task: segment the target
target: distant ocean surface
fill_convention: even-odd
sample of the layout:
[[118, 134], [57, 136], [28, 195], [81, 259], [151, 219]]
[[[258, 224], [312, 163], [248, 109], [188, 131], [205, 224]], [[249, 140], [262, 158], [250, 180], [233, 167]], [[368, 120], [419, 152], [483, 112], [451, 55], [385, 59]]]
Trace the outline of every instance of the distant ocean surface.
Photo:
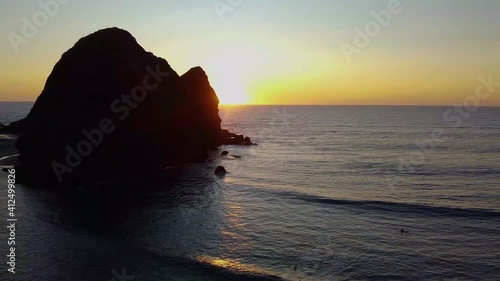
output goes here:
[[7, 125], [22, 118], [26, 117], [29, 112], [34, 104], [33, 102], [0, 102], [0, 123]]
[[[469, 116], [458, 118], [446, 107], [319, 106], [222, 106], [220, 112], [224, 127], [249, 136], [260, 145], [248, 147], [224, 146], [230, 155], [222, 158], [217, 151], [208, 163], [190, 165], [173, 169], [158, 179], [143, 179], [81, 187], [73, 191], [58, 192], [19, 185], [16, 190], [18, 219], [18, 273], [13, 280], [265, 280], [275, 277], [291, 280], [500, 280], [500, 108], [480, 108]], [[0, 104], [0, 122], [6, 124], [25, 116], [33, 103]], [[0, 173], [0, 202], [7, 202], [6, 173]], [[229, 172], [222, 180], [212, 174], [217, 165], [224, 165]], [[6, 232], [2, 229], [0, 241], [6, 241]], [[0, 220], [5, 221], [7, 211], [1, 211]], [[117, 279], [125, 272], [129, 279]], [[1, 260], [4, 277], [6, 265]]]

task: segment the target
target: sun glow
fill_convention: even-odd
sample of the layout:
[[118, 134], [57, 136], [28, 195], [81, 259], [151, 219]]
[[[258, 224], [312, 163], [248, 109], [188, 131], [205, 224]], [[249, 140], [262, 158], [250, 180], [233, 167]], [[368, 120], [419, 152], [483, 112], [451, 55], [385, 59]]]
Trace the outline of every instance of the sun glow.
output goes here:
[[229, 75], [221, 75], [217, 81], [212, 83], [212, 85], [218, 96], [221, 104], [246, 104], [248, 101], [248, 97], [246, 89], [244, 84], [239, 77], [235, 77], [235, 75]]
[[249, 80], [258, 73], [258, 69], [262, 68], [262, 63], [267, 57], [261, 50], [247, 44], [231, 42], [221, 48], [220, 45], [216, 48], [212, 49], [207, 55], [207, 59], [203, 62], [203, 66], [207, 71], [211, 83], [219, 98], [221, 104], [247, 104], [250, 100], [250, 95], [248, 91], [249, 85]]
[[[281, 84], [281, 92], [289, 93], [287, 86], [308, 70], [304, 65], [306, 61], [302, 61], [294, 58], [298, 57], [297, 52], [290, 52], [282, 43], [272, 42], [258, 42], [245, 40], [241, 38], [235, 38], [228, 40], [222, 39], [225, 44], [220, 43], [206, 48], [204, 55], [198, 60], [207, 73], [211, 84], [218, 95], [221, 104], [263, 104], [275, 95], [275, 89]], [[314, 69], [318, 68], [315, 64]]]
[[253, 265], [241, 263], [236, 260], [218, 258], [207, 256], [198, 256], [197, 259], [200, 262], [212, 265], [218, 267], [232, 270], [241, 272], [256, 273], [266, 274], [266, 273], [271, 275], [276, 273], [271, 272], [267, 272], [267, 271], [263, 269]]

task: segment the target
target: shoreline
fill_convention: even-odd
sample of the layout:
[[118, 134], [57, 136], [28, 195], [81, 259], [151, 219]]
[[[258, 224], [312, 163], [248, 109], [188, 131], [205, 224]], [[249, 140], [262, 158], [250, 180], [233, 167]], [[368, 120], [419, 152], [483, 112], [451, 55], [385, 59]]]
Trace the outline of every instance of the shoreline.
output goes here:
[[16, 135], [6, 134], [0, 134], [0, 158], [17, 154], [19, 154], [19, 151], [15, 148], [15, 144], [17, 140], [17, 136]]

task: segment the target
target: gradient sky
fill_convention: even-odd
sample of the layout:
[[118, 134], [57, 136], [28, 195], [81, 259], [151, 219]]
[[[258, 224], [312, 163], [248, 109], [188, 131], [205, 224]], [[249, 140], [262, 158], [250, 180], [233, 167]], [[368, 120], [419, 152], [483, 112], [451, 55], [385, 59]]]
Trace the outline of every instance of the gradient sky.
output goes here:
[[[0, 11], [1, 56], [0, 101], [34, 101], [43, 88], [46, 78], [61, 55], [83, 36], [106, 27], [117, 26], [129, 30], [144, 48], [167, 60], [180, 75], [193, 66], [200, 65], [206, 70], [213, 85], [224, 103], [288, 104], [449, 105], [462, 103], [467, 96], [472, 95], [479, 82], [477, 77], [492, 74], [495, 81], [500, 81], [500, 0], [467, 1], [463, 0], [400, 0], [403, 12], [393, 15], [389, 26], [381, 28], [380, 33], [348, 61], [340, 48], [342, 41], [354, 46], [355, 27], [361, 28], [374, 19], [370, 12], [385, 9], [391, 0], [359, 0], [355, 1], [325, 0], [243, 0], [220, 18], [213, 0], [157, 0], [135, 1], [69, 0], [29, 42], [19, 46], [19, 53], [15, 53], [7, 36], [12, 32], [22, 36], [23, 17], [30, 19], [41, 9], [37, 1], [2, 0]], [[481, 105], [500, 105], [500, 87], [488, 100], [481, 101]], [[239, 1], [219, 0], [219, 4]]]

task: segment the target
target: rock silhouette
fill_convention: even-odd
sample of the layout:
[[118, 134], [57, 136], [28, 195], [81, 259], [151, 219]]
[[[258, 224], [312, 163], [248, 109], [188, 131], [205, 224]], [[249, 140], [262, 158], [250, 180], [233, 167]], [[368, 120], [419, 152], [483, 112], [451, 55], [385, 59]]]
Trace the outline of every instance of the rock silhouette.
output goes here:
[[219, 166], [216, 168], [214, 173], [217, 175], [224, 175], [228, 172], [226, 170], [223, 166]]
[[31, 181], [54, 180], [76, 182], [106, 178], [118, 177], [161, 169], [166, 166], [183, 163], [203, 161], [207, 156], [207, 151], [223, 144], [245, 144], [245, 138], [221, 129], [221, 120], [218, 114], [219, 100], [202, 67], [194, 67], [182, 76], [178, 75], [166, 60], [144, 50], [130, 33], [118, 28], [108, 28], [96, 32], [81, 39], [63, 55], [49, 76], [42, 92], [27, 117], [8, 126], [4, 131], [19, 134], [16, 146], [20, 153], [19, 176]]

